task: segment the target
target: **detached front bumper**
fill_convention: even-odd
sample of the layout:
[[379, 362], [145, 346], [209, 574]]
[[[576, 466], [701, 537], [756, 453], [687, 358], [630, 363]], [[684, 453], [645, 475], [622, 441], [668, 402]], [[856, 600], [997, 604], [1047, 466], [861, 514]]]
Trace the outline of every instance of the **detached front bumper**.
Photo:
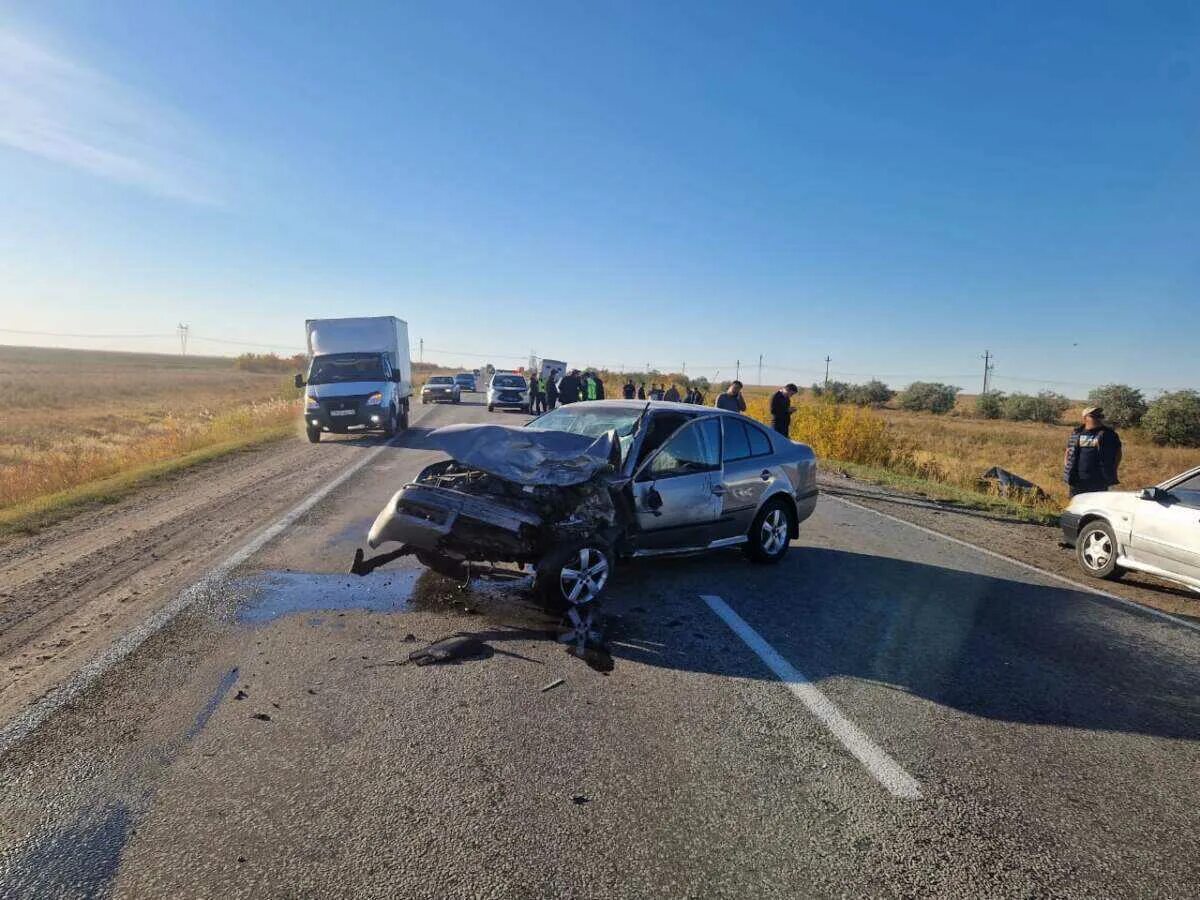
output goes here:
[[1060, 519], [1060, 524], [1063, 535], [1063, 542], [1074, 547], [1078, 536], [1081, 516], [1070, 512], [1062, 512]]

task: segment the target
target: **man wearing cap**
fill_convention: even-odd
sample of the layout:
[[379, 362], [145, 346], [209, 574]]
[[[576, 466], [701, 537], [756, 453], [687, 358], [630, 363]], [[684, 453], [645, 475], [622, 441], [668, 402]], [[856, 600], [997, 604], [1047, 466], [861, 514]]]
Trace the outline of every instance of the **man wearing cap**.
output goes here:
[[1118, 470], [1122, 454], [1121, 441], [1116, 431], [1104, 424], [1104, 413], [1100, 407], [1087, 407], [1082, 414], [1082, 424], [1074, 429], [1067, 444], [1064, 463], [1064, 479], [1068, 484], [1071, 497], [1081, 493], [1107, 491], [1109, 487], [1119, 483]]

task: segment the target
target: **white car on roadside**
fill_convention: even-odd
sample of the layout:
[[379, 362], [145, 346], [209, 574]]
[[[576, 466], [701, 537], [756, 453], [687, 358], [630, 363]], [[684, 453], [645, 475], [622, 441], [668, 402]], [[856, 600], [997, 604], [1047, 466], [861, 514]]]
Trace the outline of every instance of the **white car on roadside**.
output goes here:
[[1077, 558], [1085, 573], [1096, 578], [1118, 578], [1126, 570], [1149, 573], [1200, 592], [1200, 467], [1196, 467], [1158, 485], [1135, 492], [1119, 491], [1080, 494], [1073, 498], [1061, 517], [1064, 540], [1075, 547]]

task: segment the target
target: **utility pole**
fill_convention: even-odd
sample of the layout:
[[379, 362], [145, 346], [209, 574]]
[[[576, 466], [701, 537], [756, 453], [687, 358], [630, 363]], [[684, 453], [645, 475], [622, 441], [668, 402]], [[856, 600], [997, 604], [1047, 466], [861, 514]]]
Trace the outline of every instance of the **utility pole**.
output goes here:
[[831, 360], [830, 356], [827, 355], [825, 359], [826, 366], [825, 369], [825, 375], [824, 384], [827, 389], [829, 385], [829, 368]]
[[181, 355], [186, 355], [187, 342], [190, 325], [181, 323], [177, 327], [177, 334], [180, 341], [181, 351]]
[[760, 354], [758, 360], [758, 383], [761, 387], [762, 383], [762, 380], [763, 356], [764, 355]]
[[423, 364], [423, 337], [419, 341], [419, 362]]
[[681, 374], [686, 378], [686, 363], [685, 360], [682, 364]]
[[985, 395], [989, 392], [990, 375], [995, 365], [991, 362], [995, 358], [986, 350], [983, 356], [984, 364], [983, 383], [982, 394]]
[[740, 359], [735, 362], [735, 380], [740, 380]]

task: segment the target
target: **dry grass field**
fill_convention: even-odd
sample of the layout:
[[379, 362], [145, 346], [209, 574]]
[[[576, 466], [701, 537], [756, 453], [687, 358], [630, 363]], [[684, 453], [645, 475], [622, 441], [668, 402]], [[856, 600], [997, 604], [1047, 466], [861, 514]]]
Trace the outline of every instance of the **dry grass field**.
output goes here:
[[83, 351], [0, 346], [0, 512], [103, 479], [210, 448], [241, 446], [294, 431], [298, 420], [297, 393], [284, 374], [242, 371], [228, 358]]

